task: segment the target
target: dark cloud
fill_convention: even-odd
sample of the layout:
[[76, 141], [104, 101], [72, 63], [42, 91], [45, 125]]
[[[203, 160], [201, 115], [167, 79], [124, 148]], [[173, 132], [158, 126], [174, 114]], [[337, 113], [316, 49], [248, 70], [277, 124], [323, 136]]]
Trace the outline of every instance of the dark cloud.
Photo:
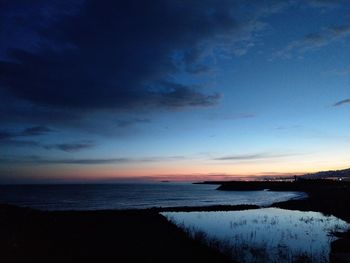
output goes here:
[[183, 156], [169, 156], [142, 158], [141, 159], [125, 157], [115, 158], [97, 158], [83, 159], [79, 158], [73, 159], [75, 158], [67, 159], [46, 159], [39, 156], [21, 156], [23, 157], [0, 158], [0, 162], [7, 163], [17, 163], [40, 164], [61, 164], [84, 165], [114, 164], [135, 163], [144, 163], [153, 162], [168, 161], [181, 160], [186, 158]]
[[249, 160], [253, 160], [271, 158], [276, 158], [290, 156], [290, 154], [280, 154], [262, 153], [255, 153], [257, 154], [251, 154], [235, 155], [225, 156], [211, 159], [213, 160], [222, 161], [232, 161]]
[[93, 112], [112, 111], [117, 113], [164, 109], [180, 109], [192, 107], [208, 107], [217, 104], [222, 96], [218, 93], [206, 90], [204, 86], [180, 83], [176, 82], [174, 76], [185, 73], [191, 76], [213, 72], [213, 61], [218, 57], [242, 56], [255, 45], [257, 34], [266, 27], [261, 18], [287, 8], [291, 4], [271, 0], [268, 4], [223, 0], [218, 4], [216, 0], [190, 1], [157, 0], [153, 1], [129, 0], [116, 1], [108, 0], [103, 2], [95, 0], [77, 1], [54, 1], [34, 0], [29, 4], [23, 0], [18, 1], [3, 1], [0, 5], [0, 38], [7, 40], [0, 43], [0, 97], [6, 97], [5, 105], [0, 105], [0, 121], [9, 122], [64, 123], [65, 125], [76, 126], [71, 120], [80, 121]]
[[10, 133], [5, 131], [0, 131], [0, 141], [3, 140], [8, 139], [14, 136]]
[[213, 160], [218, 160], [222, 161], [231, 160], [251, 160], [264, 158], [264, 155], [262, 154], [252, 154], [250, 155], [234, 155], [219, 157], [217, 158], [213, 158]]
[[256, 118], [257, 116], [256, 114], [252, 113], [215, 113], [215, 112], [208, 115], [209, 118], [215, 120], [217, 119], [222, 120], [232, 120], [247, 119]]
[[144, 118], [130, 118], [128, 119], [121, 119], [117, 121], [117, 126], [120, 128], [124, 128], [129, 127], [136, 124], [141, 123], [150, 123], [151, 121], [150, 119]]
[[[45, 40], [46, 46], [40, 42], [39, 49], [25, 50], [17, 47], [8, 50], [7, 54], [10, 60], [1, 60], [0, 65], [0, 82], [6, 89], [17, 97], [43, 107], [93, 110], [110, 108], [131, 110], [137, 108], [210, 106], [216, 104], [219, 98], [218, 94], [207, 94], [195, 87], [169, 82], [168, 76], [179, 71], [174, 62], [172, 54], [185, 50], [191, 58], [184, 60], [193, 71], [202, 70], [206, 67], [196, 65], [201, 50], [198, 46], [205, 41], [211, 41], [219, 36], [230, 34], [239, 27], [235, 19], [231, 14], [232, 1], [222, 1], [219, 5], [209, 0], [188, 4], [184, 1], [106, 1], [86, 1], [78, 13], [63, 13], [44, 27], [33, 25], [39, 38]], [[34, 16], [34, 10], [28, 9], [31, 15]]]
[[17, 48], [27, 50], [39, 50], [41, 45], [47, 45], [47, 39], [41, 37], [39, 32], [53, 25], [61, 16], [76, 13], [83, 2], [83, 0], [77, 0], [73, 1], [65, 0], [56, 1], [36, 0], [32, 0], [29, 2], [25, 0], [18, 0], [14, 1], [8, 0], [2, 0], [0, 3], [0, 37], [3, 41], [0, 42], [0, 57], [7, 59], [11, 59], [5, 53], [8, 48]]
[[85, 141], [69, 143], [47, 144], [40, 143], [39, 141], [29, 140], [25, 137], [35, 137], [48, 134], [55, 131], [45, 126], [32, 126], [18, 131], [14, 131], [10, 132], [6, 131], [0, 131], [0, 144], [3, 145], [15, 147], [38, 147], [49, 150], [54, 149], [63, 151], [68, 152], [75, 152], [93, 147], [94, 143], [91, 141]]
[[159, 100], [160, 105], [164, 107], [173, 108], [182, 108], [188, 106], [211, 106], [215, 105], [221, 96], [221, 95], [217, 93], [210, 95], [204, 95], [200, 92], [196, 91], [194, 87], [189, 88], [188, 86], [180, 84], [168, 82], [163, 80], [160, 85], [161, 89], [165, 89], [155, 96], [160, 96], [162, 100]]
[[1, 140], [0, 138], [0, 144], [2, 145], [14, 147], [40, 147], [40, 143], [35, 141], [29, 140], [23, 140], [13, 139], [9, 139]]
[[36, 162], [38, 163], [45, 164], [71, 164], [90, 165], [106, 164], [125, 163], [129, 163], [130, 161], [129, 159], [125, 158], [108, 158], [104, 159], [71, 159], [51, 160], [47, 160], [43, 159]]
[[54, 131], [49, 128], [44, 126], [35, 126], [33, 127], [27, 128], [20, 133], [20, 136], [36, 136], [46, 134], [51, 132]]
[[94, 143], [87, 141], [87, 142], [69, 143], [63, 143], [59, 144], [47, 145], [43, 146], [43, 148], [48, 149], [56, 149], [67, 152], [75, 152], [94, 147]]
[[32, 127], [26, 128], [18, 132], [18, 131], [11, 132], [7, 131], [0, 131], [0, 142], [1, 140], [5, 140], [12, 139], [18, 137], [25, 137], [38, 136], [43, 135], [54, 131], [49, 128], [44, 126], [34, 126]]
[[83, 142], [69, 143], [47, 144], [43, 144], [37, 141], [29, 140], [11, 139], [7, 136], [5, 140], [0, 138], [0, 144], [2, 145], [14, 147], [37, 147], [48, 150], [58, 150], [66, 152], [76, 152], [94, 147], [96, 145], [92, 142]]
[[350, 99], [346, 99], [339, 101], [333, 104], [334, 107], [340, 106], [346, 104], [350, 104]]
[[[82, 116], [79, 112], [60, 109], [56, 109], [43, 107], [31, 104], [22, 101], [15, 98], [2, 97], [0, 93], [0, 97], [2, 100], [0, 106], [0, 123], [12, 123], [19, 124], [28, 123], [46, 125], [54, 125], [63, 123], [72, 124], [69, 126], [73, 126], [72, 123], [82, 120]], [[0, 89], [1, 92], [1, 86]]]
[[8, 146], [13, 147], [39, 147], [40, 143], [37, 142], [32, 140], [23, 140], [24, 137], [38, 136], [50, 131], [51, 131], [49, 128], [41, 126], [37, 126], [33, 127], [30, 127], [18, 132], [0, 131], [0, 145]]
[[[261, 21], [263, 17], [282, 11], [291, 5], [290, 1], [283, 2], [271, 0], [268, 5], [259, 1], [249, 2], [222, 0], [219, 5], [216, 0], [192, 1], [163, 0], [147, 1], [136, 0], [106, 1], [88, 0], [70, 1], [66, 0], [56, 1], [33, 0], [30, 4], [23, 0], [17, 1], [1, 1], [0, 6], [0, 39], [5, 40], [0, 42], [0, 95], [4, 102], [0, 107], [0, 123], [35, 123], [76, 127], [85, 122], [94, 122], [91, 114], [103, 112], [117, 114], [166, 110], [214, 106], [220, 101], [222, 95], [203, 86], [176, 82], [178, 73], [192, 76], [212, 73], [216, 58], [241, 56], [256, 45], [257, 33], [265, 28], [266, 24]], [[116, 126], [129, 126], [133, 121], [122, 121]]]

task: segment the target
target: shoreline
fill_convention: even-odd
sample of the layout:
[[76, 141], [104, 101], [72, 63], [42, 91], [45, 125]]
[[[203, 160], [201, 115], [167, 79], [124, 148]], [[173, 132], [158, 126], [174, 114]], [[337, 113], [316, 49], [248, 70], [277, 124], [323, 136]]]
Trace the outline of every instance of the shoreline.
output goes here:
[[[233, 262], [221, 254], [206, 246], [188, 238], [182, 230], [169, 222], [159, 213], [170, 211], [174, 212], [209, 211], [232, 211], [273, 207], [292, 210], [320, 212], [327, 215], [333, 215], [350, 223], [350, 212], [347, 208], [347, 202], [350, 191], [350, 185], [346, 184], [339, 188], [340, 184], [332, 184], [326, 188], [317, 186], [304, 188], [307, 198], [294, 198], [287, 201], [277, 202], [267, 206], [247, 205], [221, 205], [193, 207], [186, 206], [176, 207], [116, 210], [64, 211], [45, 211], [10, 205], [0, 204], [0, 230], [3, 234], [0, 238], [0, 244], [4, 250], [3, 257], [10, 262], [20, 262], [31, 259], [37, 262], [66, 262], [88, 260], [92, 259], [97, 261], [113, 257], [117, 260], [123, 259], [123, 262], [135, 262], [144, 261], [145, 257], [152, 262], [164, 262], [164, 258], [169, 257], [168, 262], [188, 261], [197, 262]], [[349, 232], [338, 235], [338, 239], [331, 244], [331, 262], [341, 262], [341, 259], [350, 255], [350, 230]], [[296, 185], [287, 185], [290, 189]], [[234, 189], [232, 181], [229, 186]], [[260, 186], [265, 187], [266, 183]]]
[[[350, 182], [345, 182], [329, 180], [301, 180], [293, 182], [225, 182], [219, 186], [218, 190], [229, 191], [252, 189], [267, 188], [274, 191], [300, 191], [305, 192], [309, 197], [305, 199], [297, 199], [274, 203], [269, 207], [273, 207], [291, 210], [308, 211], [320, 212], [326, 215], [332, 215], [350, 223], [350, 211], [349, 207], [350, 193]], [[338, 239], [332, 242], [331, 247], [331, 253], [330, 258], [331, 262], [350, 262], [350, 230], [344, 233], [337, 233]]]

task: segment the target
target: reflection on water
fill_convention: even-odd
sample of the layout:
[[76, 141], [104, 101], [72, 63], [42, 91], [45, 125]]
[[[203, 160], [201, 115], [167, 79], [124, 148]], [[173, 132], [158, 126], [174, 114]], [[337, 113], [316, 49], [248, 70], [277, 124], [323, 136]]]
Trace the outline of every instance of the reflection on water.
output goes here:
[[335, 238], [331, 233], [345, 231], [350, 228], [349, 224], [333, 216], [325, 216], [317, 212], [308, 212], [294, 211], [275, 208], [264, 208], [241, 211], [213, 212], [167, 212], [161, 213], [170, 221], [183, 228], [194, 238], [198, 238], [228, 254], [233, 258], [242, 262], [328, 262], [330, 250], [330, 244]]

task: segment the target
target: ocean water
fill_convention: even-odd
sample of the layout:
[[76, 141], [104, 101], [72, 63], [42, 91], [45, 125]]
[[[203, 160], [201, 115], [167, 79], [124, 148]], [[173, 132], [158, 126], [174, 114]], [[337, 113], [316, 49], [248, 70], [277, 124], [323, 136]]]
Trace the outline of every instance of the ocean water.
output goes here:
[[294, 211], [275, 208], [263, 208], [239, 211], [188, 212], [165, 212], [161, 213], [170, 221], [183, 228], [194, 238], [200, 236], [202, 242], [206, 242], [210, 246], [217, 248], [229, 256], [241, 262], [251, 263], [256, 262], [313, 262], [318, 263], [329, 262], [330, 244], [337, 238], [331, 233], [338, 232], [343, 232], [350, 229], [350, 224], [333, 216], [326, 216], [317, 212], [310, 212]]
[[0, 203], [5, 203], [34, 208], [42, 210], [91, 210], [114, 209], [136, 209], [156, 207], [202, 206], [215, 205], [225, 205], [252, 204], [264, 206], [276, 202], [305, 197], [305, 194], [297, 192], [250, 191], [216, 191], [217, 185], [207, 185], [184, 183], [169, 183], [139, 184], [113, 184], [49, 185], [16, 185], [0, 186]]

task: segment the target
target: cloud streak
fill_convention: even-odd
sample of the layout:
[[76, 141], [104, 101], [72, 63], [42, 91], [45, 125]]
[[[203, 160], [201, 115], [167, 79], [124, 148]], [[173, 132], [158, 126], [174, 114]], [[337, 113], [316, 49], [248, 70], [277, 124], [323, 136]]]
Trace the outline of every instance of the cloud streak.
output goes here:
[[53, 130], [47, 127], [43, 126], [34, 126], [32, 127], [26, 128], [21, 131], [17, 132], [0, 131], [0, 140], [11, 139], [18, 137], [28, 137], [44, 135], [49, 133], [53, 132]]
[[77, 165], [100, 165], [113, 164], [146, 163], [166, 161], [174, 161], [186, 159], [186, 157], [182, 156], [148, 157], [150, 158], [131, 158], [127, 157], [109, 158], [78, 158], [56, 159], [49, 159], [43, 158], [39, 156], [21, 156], [23, 157], [4, 158], [0, 158], [0, 162], [7, 163], [14, 163], [41, 164], [53, 164], [62, 165], [66, 164]]
[[23, 139], [28, 137], [31, 138], [49, 134], [55, 131], [45, 126], [33, 126], [31, 127], [25, 128], [20, 131], [11, 131], [13, 132], [5, 131], [0, 131], [0, 144], [15, 147], [39, 147], [48, 150], [53, 150], [51, 149], [60, 150], [66, 152], [76, 152], [94, 147], [94, 143], [91, 141], [85, 141], [68, 143], [46, 144], [41, 143], [38, 141], [29, 139]]
[[296, 40], [290, 43], [284, 48], [274, 53], [274, 57], [287, 59], [291, 58], [295, 54], [302, 54], [311, 51], [317, 50], [323, 47], [330, 45], [330, 44], [341, 40], [345, 38], [350, 36], [350, 25], [341, 25], [337, 26], [334, 26], [326, 28], [319, 32], [313, 33], [306, 35], [303, 39]]
[[60, 150], [66, 152], [76, 152], [87, 149], [93, 148], [96, 145], [90, 141], [85, 141], [87, 142], [69, 143], [64, 143], [48, 145], [43, 145], [42, 147], [49, 150], [53, 149]]
[[151, 121], [150, 119], [144, 118], [131, 118], [127, 119], [121, 119], [117, 121], [117, 126], [120, 128], [125, 128], [138, 124], [146, 123], [150, 123]]
[[43, 135], [48, 133], [53, 132], [53, 130], [47, 127], [43, 126], [35, 126], [33, 127], [27, 128], [20, 133], [19, 136], [36, 136]]
[[292, 155], [288, 154], [280, 154], [262, 153], [255, 153], [257, 154], [253, 154], [231, 155], [214, 158], [212, 158], [212, 160], [219, 161], [235, 161], [252, 160], [265, 159], [274, 158], [278, 158], [290, 156]]
[[349, 99], [345, 99], [337, 102], [332, 105], [335, 107], [341, 106], [345, 104], [350, 104], [350, 97]]

